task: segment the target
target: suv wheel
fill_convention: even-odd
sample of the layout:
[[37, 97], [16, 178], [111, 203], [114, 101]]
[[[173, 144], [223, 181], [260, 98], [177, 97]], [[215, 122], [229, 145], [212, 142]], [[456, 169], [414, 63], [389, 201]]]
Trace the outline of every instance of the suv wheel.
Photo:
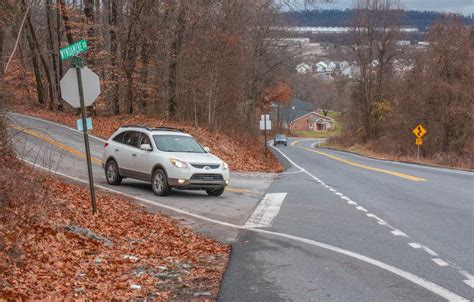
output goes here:
[[165, 196], [169, 194], [171, 188], [170, 188], [168, 184], [166, 175], [163, 170], [159, 169], [157, 169], [153, 174], [151, 182], [153, 192], [157, 195], [160, 196]]
[[107, 182], [111, 185], [120, 185], [123, 179], [120, 175], [118, 166], [115, 160], [111, 160], [107, 163], [105, 171]]
[[214, 189], [207, 189], [206, 191], [209, 196], [221, 196], [223, 193], [225, 189], [223, 186], [222, 188]]

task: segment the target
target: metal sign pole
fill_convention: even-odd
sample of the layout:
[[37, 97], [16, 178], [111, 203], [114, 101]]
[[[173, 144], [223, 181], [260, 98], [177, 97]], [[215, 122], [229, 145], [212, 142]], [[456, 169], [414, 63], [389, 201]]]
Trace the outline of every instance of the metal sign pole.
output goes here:
[[420, 151], [420, 145], [417, 145], [417, 160], [419, 163]]
[[266, 114], [264, 114], [264, 136], [265, 142], [264, 140], [265, 156], [265, 167], [267, 170], [268, 165], [267, 160], [267, 125]]
[[73, 66], [76, 70], [78, 82], [79, 93], [81, 109], [82, 121], [86, 154], [87, 165], [88, 169], [88, 173], [90, 189], [93, 215], [97, 212], [95, 191], [93, 178], [91, 158], [89, 141], [87, 125], [86, 109], [84, 103], [84, 93], [83, 88], [81, 71], [82, 65], [82, 60], [78, 57], [74, 57]]

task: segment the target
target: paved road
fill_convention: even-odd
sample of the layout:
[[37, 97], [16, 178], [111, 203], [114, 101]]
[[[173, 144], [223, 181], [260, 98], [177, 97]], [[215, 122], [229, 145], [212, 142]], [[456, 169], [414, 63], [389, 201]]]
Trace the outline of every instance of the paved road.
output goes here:
[[[231, 182], [225, 193], [220, 198], [211, 198], [203, 191], [175, 191], [172, 195], [165, 197], [158, 197], [154, 195], [149, 184], [144, 182], [129, 179], [125, 179], [121, 186], [111, 186], [107, 184], [101, 164], [102, 152], [104, 143], [102, 139], [90, 136], [90, 141], [94, 180], [97, 186], [125, 193], [137, 198], [141, 198], [145, 205], [152, 208], [155, 203], [211, 219], [238, 225], [244, 224], [260, 201], [265, 192], [274, 179], [275, 174], [259, 173], [231, 173]], [[67, 127], [37, 119], [15, 114], [9, 114], [10, 125], [9, 129], [16, 151], [21, 158], [56, 172], [87, 181], [87, 169], [83, 139], [83, 134]], [[233, 242], [235, 238], [235, 231], [215, 232], [214, 227], [206, 227], [205, 232], [209, 231], [219, 239], [225, 242]], [[180, 215], [176, 216], [175, 212], [162, 207], [158, 209], [169, 214], [174, 213], [175, 217], [185, 219]], [[187, 219], [184, 223], [194, 227], [195, 223], [194, 219]]]
[[[348, 153], [312, 148], [316, 140], [292, 140], [288, 147], [279, 147], [274, 151], [293, 168], [281, 176], [269, 187], [269, 192], [289, 192], [271, 228], [274, 232], [288, 234], [321, 242], [369, 257], [411, 273], [437, 284], [467, 299], [474, 299], [474, 282], [471, 276], [474, 272], [474, 173], [369, 159]], [[273, 295], [272, 300], [363, 301], [435, 301], [441, 298], [399, 278], [376, 269], [372, 266], [323, 251], [310, 249], [305, 245], [273, 241], [267, 238], [262, 240], [247, 232], [240, 246], [234, 246], [233, 257], [242, 259], [229, 267], [223, 288], [223, 300], [235, 300], [247, 293], [238, 289], [254, 288], [244, 300], [250, 301], [253, 296], [263, 300]], [[251, 280], [244, 279], [238, 275], [244, 276], [256, 274], [259, 280], [265, 280], [268, 284], [253, 285]], [[245, 263], [244, 268], [236, 267], [241, 263]], [[455, 300], [461, 297], [451, 297]]]
[[[346, 153], [312, 148], [314, 140], [292, 141], [287, 147], [279, 147], [273, 150], [289, 168], [276, 178], [262, 174], [235, 174], [231, 191], [216, 199], [194, 193], [179, 193], [170, 198], [153, 197], [148, 184], [128, 180], [124, 186], [114, 188], [145, 201], [148, 206], [177, 217], [195, 229], [232, 243], [231, 260], [222, 285], [220, 300], [225, 301], [447, 301], [474, 300], [474, 243], [474, 173], [373, 160]], [[81, 135], [65, 128], [15, 115], [16, 123], [53, 138], [55, 142], [24, 132], [18, 133], [14, 140], [17, 151], [27, 159], [74, 177], [84, 179], [85, 171], [84, 159], [72, 150], [82, 150]], [[267, 226], [246, 226], [245, 222], [251, 217], [271, 223]], [[96, 183], [107, 189], [101, 168], [95, 167]], [[101, 140], [93, 140], [93, 156], [100, 157]], [[258, 204], [263, 195], [284, 197], [278, 202], [265, 199]], [[194, 214], [194, 216], [184, 215], [180, 210]]]

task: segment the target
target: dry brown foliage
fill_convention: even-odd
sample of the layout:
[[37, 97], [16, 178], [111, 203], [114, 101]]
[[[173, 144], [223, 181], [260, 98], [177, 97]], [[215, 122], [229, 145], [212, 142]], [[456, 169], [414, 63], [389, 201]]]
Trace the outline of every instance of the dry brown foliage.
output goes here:
[[[46, 300], [61, 299], [97, 300], [151, 298], [157, 300], [180, 299], [216, 299], [221, 279], [228, 260], [229, 248], [177, 225], [175, 221], [160, 214], [153, 214], [121, 197], [98, 191], [97, 198], [99, 214], [92, 216], [88, 191], [85, 187], [64, 182], [48, 173], [40, 173], [3, 154], [0, 160], [0, 247], [0, 297], [13, 300]], [[87, 228], [113, 242], [112, 246], [65, 229], [69, 225]], [[140, 285], [140, 289], [132, 289], [131, 285]], [[207, 296], [196, 296], [200, 293]]]

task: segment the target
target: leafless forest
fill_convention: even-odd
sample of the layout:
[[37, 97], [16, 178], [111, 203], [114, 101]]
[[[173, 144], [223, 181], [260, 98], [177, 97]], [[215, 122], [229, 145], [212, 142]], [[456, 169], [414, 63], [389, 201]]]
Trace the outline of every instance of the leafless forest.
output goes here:
[[51, 110], [71, 110], [61, 100], [57, 82], [69, 67], [69, 62], [60, 62], [58, 49], [81, 38], [88, 41], [89, 50], [85, 55], [86, 64], [100, 75], [102, 83], [102, 95], [92, 110], [95, 114], [107, 115], [144, 113], [158, 117], [191, 122], [196, 125], [213, 130], [246, 130], [254, 126], [254, 119], [263, 93], [282, 82], [288, 69], [289, 54], [275, 43], [270, 28], [274, 23], [278, 9], [272, 1], [258, 1], [236, 0], [214, 1], [96, 0], [73, 1], [61, 0], [33, 1], [2, 1], [3, 27], [3, 59], [10, 54], [20, 27], [23, 32], [19, 40], [17, 53], [8, 70], [24, 81], [34, 80], [36, 102]]

